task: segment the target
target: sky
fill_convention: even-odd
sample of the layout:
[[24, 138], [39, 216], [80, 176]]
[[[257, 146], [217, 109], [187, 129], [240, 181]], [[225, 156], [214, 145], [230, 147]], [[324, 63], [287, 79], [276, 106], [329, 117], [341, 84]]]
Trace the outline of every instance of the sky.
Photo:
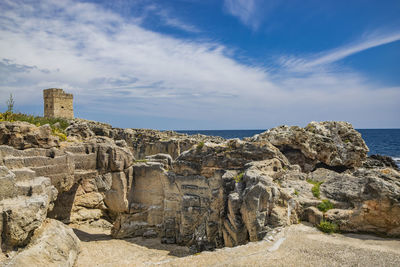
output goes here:
[[339, 120], [351, 122], [355, 128], [400, 128], [400, 1], [396, 0], [333, 0], [157, 0], [106, 1], [50, 0], [32, 1], [0, 0], [0, 111], [4, 111], [10, 92], [15, 97], [15, 111], [43, 116], [43, 88], [61, 88], [74, 95], [74, 111], [76, 117], [105, 122], [117, 127], [187, 130], [192, 129], [266, 129], [284, 124], [304, 126], [311, 121]]

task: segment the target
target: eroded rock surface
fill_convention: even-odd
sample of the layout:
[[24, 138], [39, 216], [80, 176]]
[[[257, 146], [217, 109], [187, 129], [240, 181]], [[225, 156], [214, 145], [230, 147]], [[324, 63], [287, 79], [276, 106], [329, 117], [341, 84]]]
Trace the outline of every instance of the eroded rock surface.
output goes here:
[[11, 259], [5, 266], [50, 266], [63, 266], [70, 267], [74, 266], [80, 251], [80, 241], [73, 231], [62, 223], [58, 221], [50, 219], [47, 219], [35, 232], [30, 241], [29, 245], [21, 252]]
[[183, 152], [190, 149], [192, 146], [201, 142], [207, 142], [220, 143], [224, 141], [224, 139], [220, 137], [216, 137], [201, 135], [199, 134], [190, 136], [172, 131], [160, 131], [148, 129], [130, 129], [114, 128], [110, 125], [87, 120], [75, 119], [67, 129], [67, 134], [71, 136], [77, 137], [83, 140], [96, 136], [104, 136], [116, 140], [124, 140], [127, 144], [136, 159], [145, 159], [145, 157], [157, 154], [169, 154], [174, 160]]
[[311, 122], [304, 128], [296, 126], [282, 126], [271, 129], [250, 139], [253, 140], [268, 140], [282, 151], [292, 164], [299, 164], [305, 172], [313, 171], [319, 163], [324, 164], [329, 167], [335, 168], [340, 171], [350, 168], [359, 167], [366, 158], [368, 149], [359, 132], [353, 129], [351, 124], [344, 122]]
[[296, 209], [297, 205], [288, 192], [273, 182], [274, 177], [289, 163], [279, 150], [266, 141], [256, 143], [233, 140], [220, 144], [207, 143], [202, 146], [195, 146], [190, 150], [181, 154], [171, 167], [165, 163], [157, 162], [138, 163], [134, 165], [134, 176], [130, 201], [130, 211], [119, 215], [112, 231], [113, 236], [120, 238], [130, 236], [160, 236], [165, 243], [175, 243], [191, 246], [197, 249], [208, 249], [225, 246], [233, 246], [262, 239], [273, 227], [287, 225], [297, 221]]
[[52, 131], [49, 125], [44, 125], [40, 127], [36, 127], [36, 126], [26, 122], [9, 122], [5, 121], [0, 123], [0, 144], [10, 146], [18, 149], [39, 148], [46, 148], [57, 147], [59, 144], [59, 138], [52, 135]]
[[106, 137], [97, 137], [81, 143], [72, 143], [65, 147], [63, 151], [70, 155], [75, 165], [74, 172], [74, 185], [68, 190], [63, 191], [59, 196], [55, 204], [55, 207], [50, 216], [68, 223], [91, 222], [98, 220], [102, 217], [121, 212], [128, 211], [128, 206], [127, 195], [132, 184], [133, 173], [132, 172], [132, 166], [134, 159], [129, 149], [121, 143], [116, 144], [114, 141]]
[[46, 218], [48, 212], [53, 206], [53, 201], [56, 199], [57, 191], [48, 177], [37, 176], [35, 172], [29, 169], [25, 168], [11, 170], [4, 166], [0, 166], [0, 217], [1, 215], [0, 232], [1, 239], [0, 243], [2, 250], [6, 251], [16, 247], [26, 245], [29, 241], [32, 234], [42, 223]]
[[[188, 246], [197, 251], [227, 246], [235, 246], [267, 238], [275, 229], [306, 220], [317, 225], [323, 220], [337, 224], [341, 231], [354, 232], [361, 231], [400, 237], [400, 173], [384, 158], [366, 158], [367, 148], [360, 135], [348, 123], [340, 122], [311, 123], [305, 128], [282, 126], [243, 141], [201, 136], [191, 137], [171, 132], [134, 129], [120, 129], [98, 123], [75, 120], [67, 130], [70, 140], [52, 145], [52, 138], [30, 139], [29, 131], [13, 130], [14, 124], [5, 123], [3, 128], [15, 134], [2, 140], [6, 145], [0, 146], [0, 210], [3, 219], [0, 223], [1, 243], [3, 250], [26, 246], [39, 247], [41, 243], [34, 243], [39, 237], [32, 238], [44, 227], [46, 217], [77, 224], [86, 223], [108, 227], [113, 222], [112, 237], [119, 238], [141, 236], [146, 238], [159, 237], [165, 244], [175, 243]], [[70, 250], [72, 257], [50, 258], [43, 260], [71, 263], [76, 250]], [[317, 206], [327, 199], [334, 208], [322, 211]], [[74, 238], [64, 233], [70, 241], [66, 246], [75, 246]], [[31, 125], [31, 131], [39, 131], [38, 127]]]

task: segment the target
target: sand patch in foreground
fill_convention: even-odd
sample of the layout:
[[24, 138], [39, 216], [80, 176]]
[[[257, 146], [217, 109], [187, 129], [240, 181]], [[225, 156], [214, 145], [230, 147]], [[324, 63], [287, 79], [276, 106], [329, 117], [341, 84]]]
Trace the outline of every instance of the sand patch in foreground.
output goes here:
[[153, 239], [133, 238], [120, 240], [111, 238], [107, 231], [81, 227], [75, 230], [82, 242], [82, 250], [77, 262], [77, 266], [364, 266], [400, 266], [400, 239], [387, 239], [368, 235], [348, 234], [344, 235], [340, 234], [327, 235], [310, 226], [300, 224], [291, 226], [276, 235], [274, 242], [265, 241], [255, 242], [232, 248], [225, 248], [210, 252], [204, 252], [194, 255], [190, 255], [188, 248], [175, 245], [167, 245], [161, 244], [159, 239]]

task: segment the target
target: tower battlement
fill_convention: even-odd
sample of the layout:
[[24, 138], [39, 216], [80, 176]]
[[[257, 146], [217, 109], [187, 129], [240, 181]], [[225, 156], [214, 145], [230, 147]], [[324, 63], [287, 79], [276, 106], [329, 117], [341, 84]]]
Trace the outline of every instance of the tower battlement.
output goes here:
[[61, 118], [72, 119], [74, 118], [73, 107], [73, 94], [65, 93], [63, 89], [57, 88], [51, 88], [43, 90], [44, 106], [44, 117], [53, 118]]

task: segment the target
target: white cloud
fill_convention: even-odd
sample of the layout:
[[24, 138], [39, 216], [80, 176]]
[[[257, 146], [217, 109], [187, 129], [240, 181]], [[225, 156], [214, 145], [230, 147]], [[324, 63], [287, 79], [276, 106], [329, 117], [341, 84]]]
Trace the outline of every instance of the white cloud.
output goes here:
[[256, 6], [256, 0], [225, 0], [224, 2], [224, 6], [227, 12], [228, 12], [232, 15], [238, 17], [242, 23], [253, 28], [257, 28], [259, 23], [257, 19], [255, 18]]
[[[284, 123], [293, 124], [303, 124], [312, 120], [349, 120], [363, 125], [398, 126], [398, 120], [390, 116], [400, 111], [395, 99], [400, 99], [399, 88], [383, 88], [372, 84], [358, 73], [328, 72], [311, 66], [308, 74], [289, 73], [285, 70], [277, 70], [275, 75], [260, 67], [244, 65], [232, 58], [229, 49], [217, 43], [174, 38], [166, 35], [144, 29], [135, 18], [128, 21], [118, 14], [105, 10], [94, 4], [75, 2], [71, 0], [61, 1], [41, 1], [37, 4], [5, 0], [0, 5], [3, 12], [0, 16], [0, 71], [5, 74], [0, 81], [0, 91], [3, 97], [7, 97], [10, 91], [16, 95], [17, 104], [41, 106], [41, 90], [50, 87], [61, 87], [75, 94], [75, 100], [78, 106], [77, 112], [97, 114], [99, 119], [112, 115], [115, 119], [113, 123], [119, 125], [119, 120], [126, 120], [125, 126], [163, 128], [262, 128]], [[142, 116], [169, 118], [168, 123], [161, 120], [143, 125], [131, 125], [129, 119]], [[364, 114], [368, 114], [370, 121], [364, 119]], [[183, 120], [189, 124], [182, 126]]]
[[255, 0], [224, 0], [224, 5], [223, 5], [225, 12], [233, 16], [238, 18], [243, 24], [255, 31], [259, 29], [261, 25], [270, 15], [277, 7], [283, 3], [283, 0], [273, 0], [269, 1]]
[[305, 58], [282, 57], [281, 61], [282, 65], [294, 70], [299, 71], [305, 71], [320, 66], [328, 65], [335, 62], [357, 53], [379, 46], [395, 42], [400, 40], [400, 31], [383, 34], [378, 32], [369, 35], [357, 41], [332, 50], [313, 55]]

